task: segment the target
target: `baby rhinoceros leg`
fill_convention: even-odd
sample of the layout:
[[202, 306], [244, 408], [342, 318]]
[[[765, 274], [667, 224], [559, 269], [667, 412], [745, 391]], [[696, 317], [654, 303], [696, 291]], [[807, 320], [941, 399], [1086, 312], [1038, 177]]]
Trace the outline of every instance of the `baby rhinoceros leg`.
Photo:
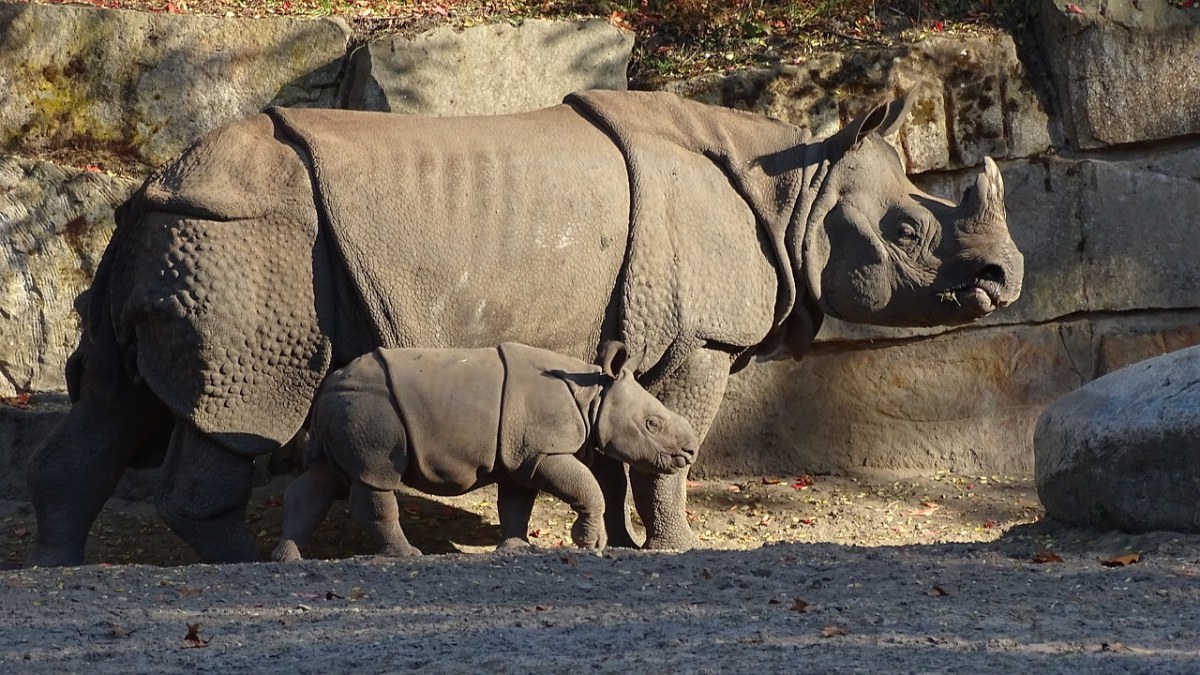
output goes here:
[[340, 496], [345, 497], [345, 483], [323, 462], [313, 462], [302, 475], [290, 483], [284, 494], [284, 514], [281, 541], [272, 554], [272, 559], [281, 562], [301, 560], [301, 551], [315, 530], [325, 518], [334, 500]]
[[568, 504], [578, 515], [572, 529], [572, 539], [577, 546], [584, 548], [604, 548], [607, 539], [603, 521], [604, 511], [604, 496], [597, 481], [590, 470], [572, 455], [546, 455], [542, 459], [532, 477], [533, 486], [555, 496]]
[[350, 489], [350, 511], [353, 518], [367, 529], [380, 547], [380, 555], [400, 557], [422, 555], [421, 551], [409, 543], [399, 523], [399, 508], [393, 490], [377, 490], [359, 481], [354, 481]]

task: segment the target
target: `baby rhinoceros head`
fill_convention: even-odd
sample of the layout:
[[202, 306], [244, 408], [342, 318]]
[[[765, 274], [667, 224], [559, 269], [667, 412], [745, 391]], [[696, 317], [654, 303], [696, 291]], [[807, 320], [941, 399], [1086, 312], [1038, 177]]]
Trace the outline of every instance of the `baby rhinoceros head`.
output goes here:
[[602, 454], [628, 464], [631, 468], [645, 472], [667, 474], [684, 469], [694, 461], [698, 445], [696, 433], [688, 421], [681, 416], [671, 411], [637, 382], [633, 373], [635, 365], [628, 364], [628, 351], [620, 342], [607, 342], [602, 346], [600, 364], [610, 383], [604, 387], [596, 422], [598, 449]]

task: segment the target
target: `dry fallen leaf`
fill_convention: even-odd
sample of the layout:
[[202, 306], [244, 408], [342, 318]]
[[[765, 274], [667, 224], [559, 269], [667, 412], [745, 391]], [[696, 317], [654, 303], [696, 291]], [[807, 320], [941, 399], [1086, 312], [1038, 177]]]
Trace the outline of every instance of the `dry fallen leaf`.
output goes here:
[[936, 597], [941, 597], [950, 595], [950, 593], [940, 586], [935, 585], [930, 588], [929, 595]]
[[774, 478], [762, 477], [761, 481], [763, 485], [776, 485], [782, 483], [782, 479]]
[[188, 630], [187, 634], [183, 640], [183, 648], [197, 648], [206, 647], [210, 643], [211, 639], [203, 639], [199, 633], [201, 625], [199, 622], [194, 624], [188, 623], [187, 626]]
[[807, 602], [799, 598], [795, 598], [793, 604], [790, 608], [791, 611], [801, 612], [802, 613], [810, 611], [811, 605]]
[[918, 517], [930, 516], [941, 508], [940, 504], [930, 501], [922, 501], [921, 503], [924, 508], [913, 511], [910, 515]]
[[1137, 553], [1131, 553], [1124, 555], [1111, 557], [1100, 561], [1103, 566], [1110, 567], [1124, 567], [1141, 561], [1141, 554]]
[[705, 579], [711, 579], [715, 576], [710, 568], [705, 567], [700, 571], [700, 576]]
[[1050, 563], [1063, 562], [1063, 559], [1058, 555], [1052, 552], [1046, 551], [1038, 551], [1032, 558], [1032, 562], [1040, 564], [1045, 563]]
[[848, 633], [842, 628], [835, 625], [826, 625], [822, 631], [822, 635], [824, 638], [828, 638], [836, 636], [844, 636]]
[[1106, 642], [1101, 644], [1101, 652], [1111, 652], [1118, 653], [1131, 651], [1128, 647], [1119, 642], [1114, 642], [1110, 643]]

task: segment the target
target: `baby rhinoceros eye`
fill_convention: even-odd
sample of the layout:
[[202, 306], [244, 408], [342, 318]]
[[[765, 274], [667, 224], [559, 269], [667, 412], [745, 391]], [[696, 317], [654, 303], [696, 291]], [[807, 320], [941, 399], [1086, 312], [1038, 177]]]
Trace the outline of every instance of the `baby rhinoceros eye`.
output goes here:
[[648, 417], [645, 423], [645, 426], [648, 431], [652, 433], [656, 433], [660, 430], [661, 426], [661, 422], [659, 418], [655, 417]]

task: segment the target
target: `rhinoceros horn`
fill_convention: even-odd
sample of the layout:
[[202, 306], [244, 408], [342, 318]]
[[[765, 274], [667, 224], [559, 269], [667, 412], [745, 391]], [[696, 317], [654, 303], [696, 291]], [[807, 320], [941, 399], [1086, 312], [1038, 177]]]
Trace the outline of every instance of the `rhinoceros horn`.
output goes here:
[[975, 185], [967, 189], [962, 200], [964, 216], [958, 228], [965, 234], [984, 234], [992, 230], [1002, 230], [1007, 231], [1003, 184], [1000, 172], [995, 162], [989, 157], [984, 158], [984, 171], [977, 177]]

